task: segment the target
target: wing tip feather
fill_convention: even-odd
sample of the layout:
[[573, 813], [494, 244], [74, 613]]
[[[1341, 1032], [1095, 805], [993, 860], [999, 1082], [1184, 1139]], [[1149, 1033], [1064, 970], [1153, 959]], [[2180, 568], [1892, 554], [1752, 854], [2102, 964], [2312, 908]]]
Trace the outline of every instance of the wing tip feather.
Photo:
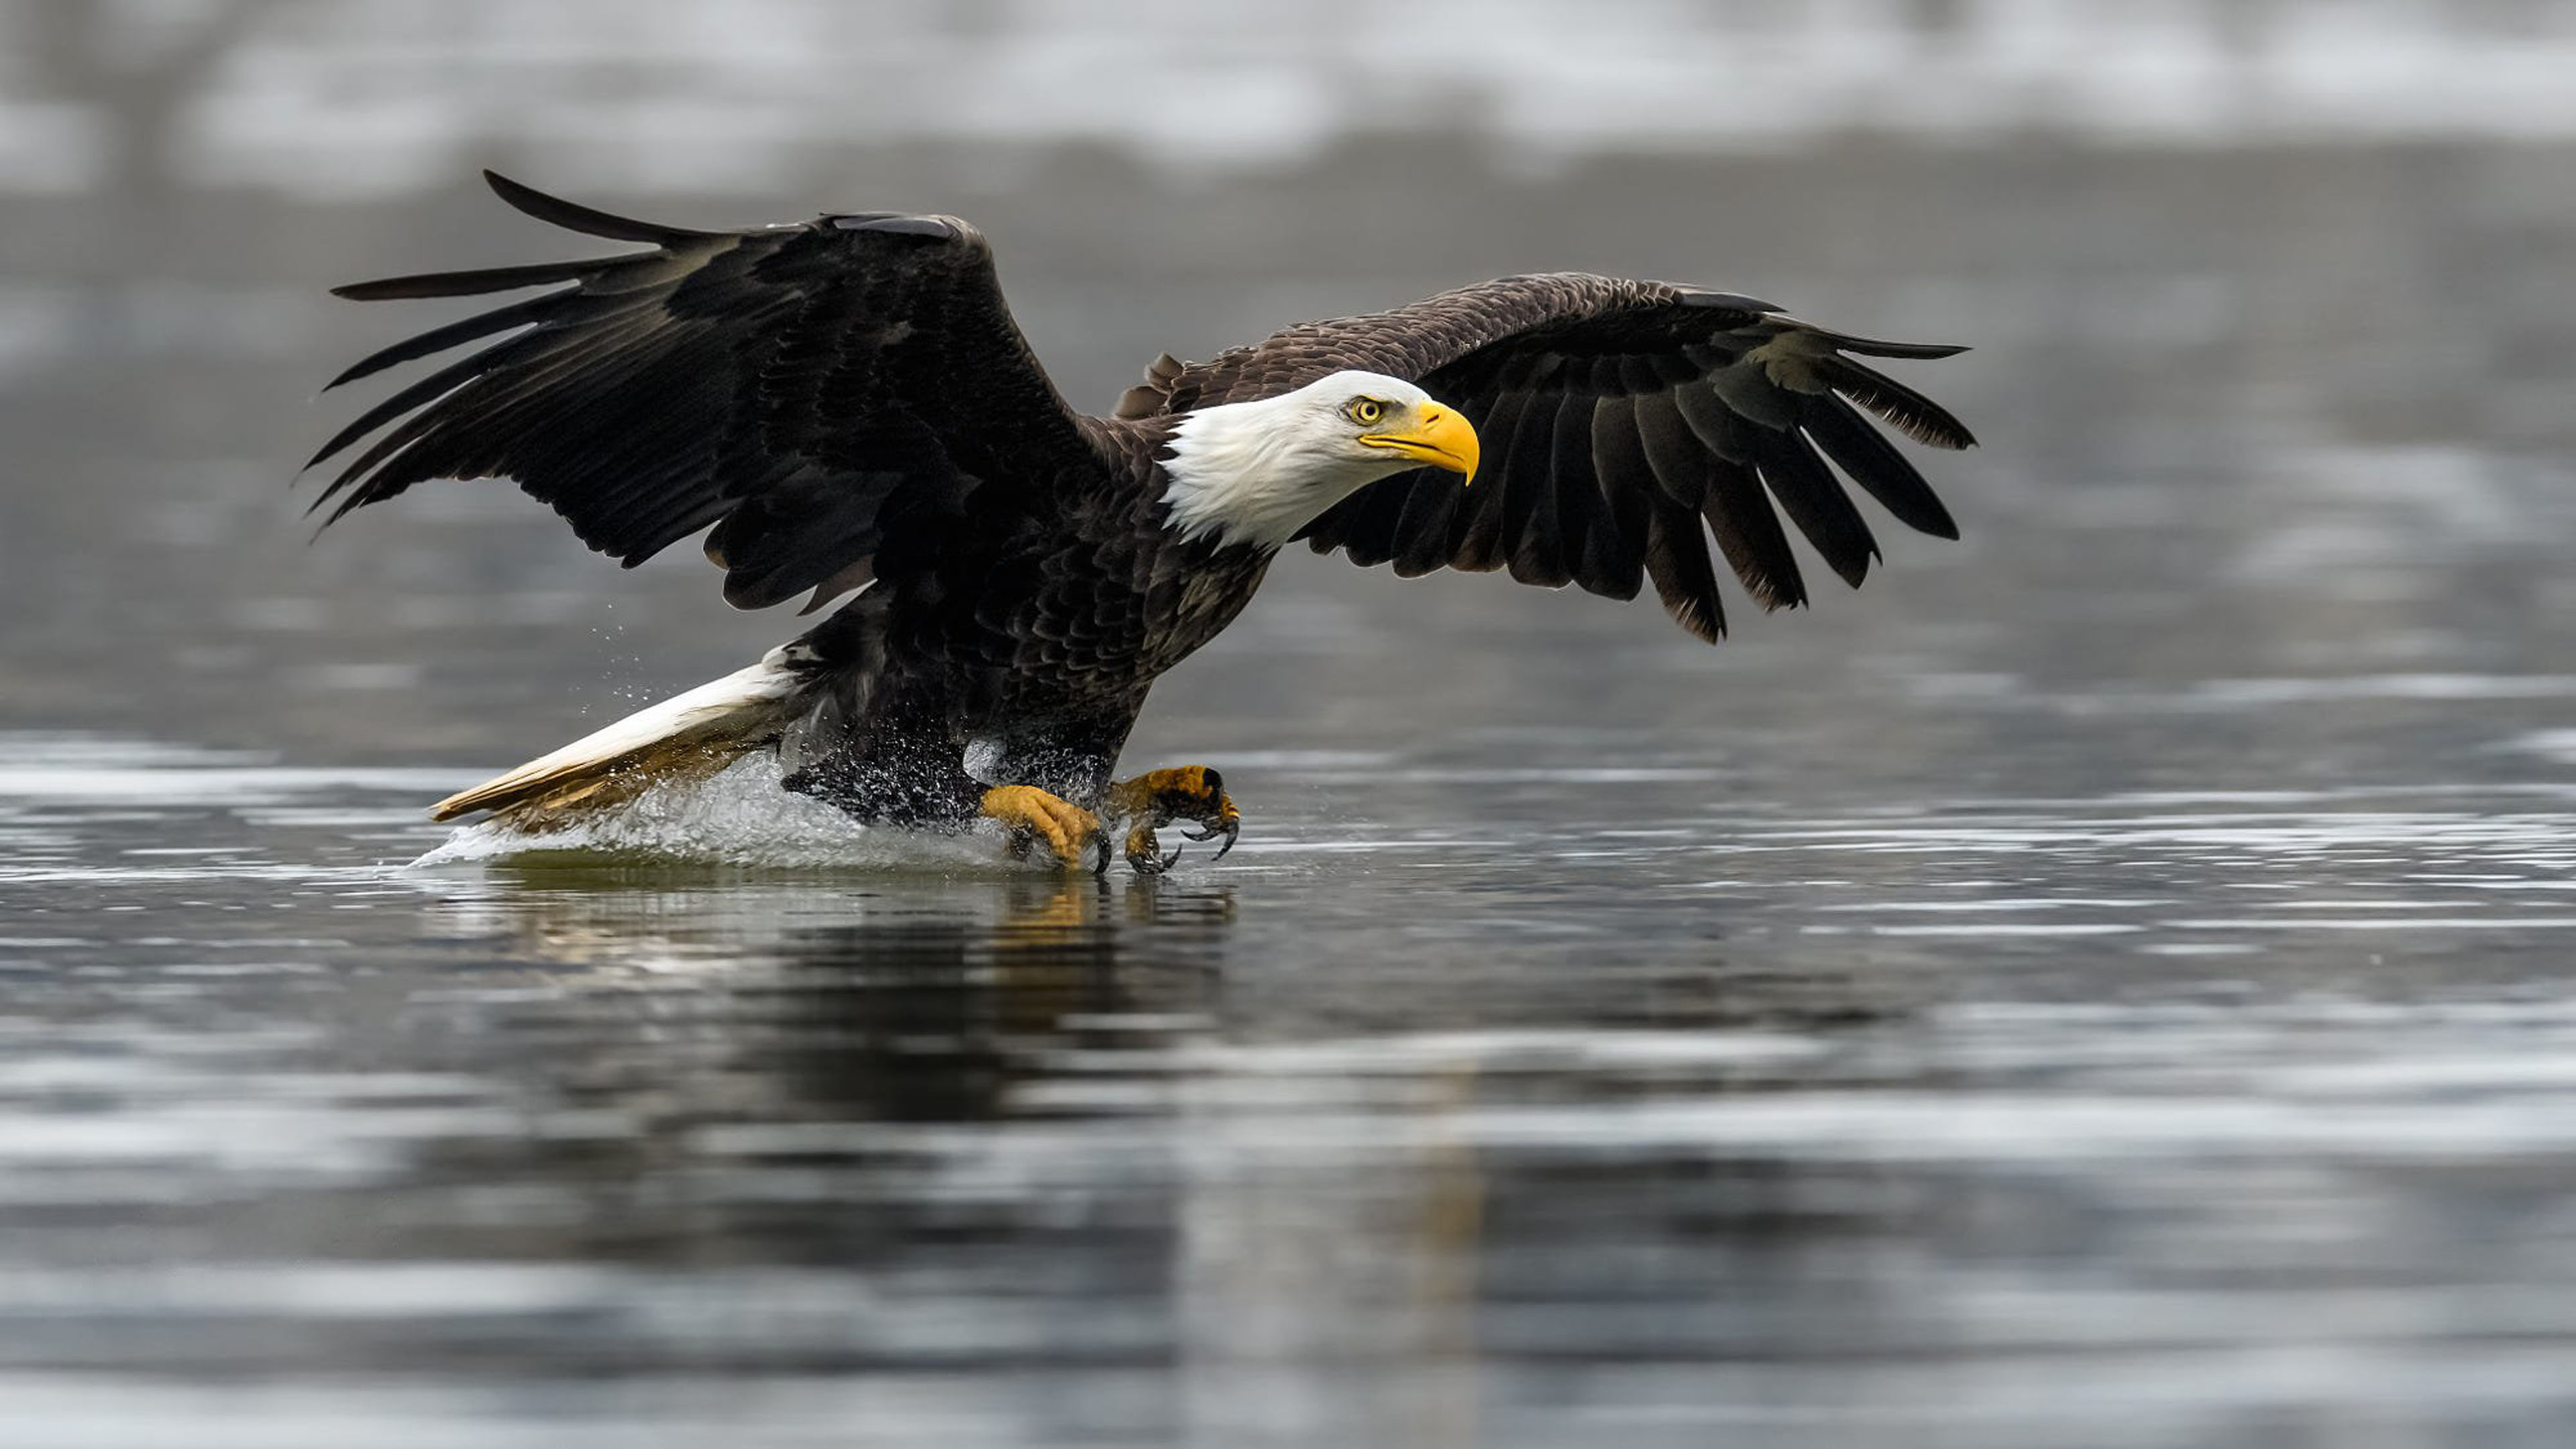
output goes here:
[[502, 202], [530, 217], [571, 231], [612, 239], [669, 247], [725, 235], [663, 225], [607, 212], [545, 193], [487, 167], [480, 172], [486, 184]]

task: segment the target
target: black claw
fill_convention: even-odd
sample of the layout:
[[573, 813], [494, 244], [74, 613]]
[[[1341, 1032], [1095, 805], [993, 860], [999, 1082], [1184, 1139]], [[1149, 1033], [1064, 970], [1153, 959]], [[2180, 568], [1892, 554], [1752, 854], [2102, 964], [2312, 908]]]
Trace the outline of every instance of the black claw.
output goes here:
[[[1098, 850], [1098, 864], [1092, 868], [1091, 873], [1097, 877], [1105, 877], [1110, 867], [1113, 853], [1105, 831], [1093, 838]], [[1086, 854], [1090, 847], [1086, 845]]]
[[1209, 826], [1203, 831], [1182, 831], [1183, 837], [1195, 841], [1206, 841], [1223, 836], [1224, 843], [1212, 859], [1221, 860], [1233, 849], [1239, 839], [1241, 829], [1239, 819]]

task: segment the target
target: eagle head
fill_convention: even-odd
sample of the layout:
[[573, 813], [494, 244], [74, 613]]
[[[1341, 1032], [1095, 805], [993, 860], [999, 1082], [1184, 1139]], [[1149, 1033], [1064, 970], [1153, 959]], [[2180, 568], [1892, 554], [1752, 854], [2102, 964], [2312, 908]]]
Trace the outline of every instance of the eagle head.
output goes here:
[[1429, 466], [1472, 479], [1480, 459], [1478, 438], [1468, 421], [1410, 381], [1372, 372], [1342, 371], [1273, 397], [1201, 407], [1178, 420], [1164, 461], [1168, 525], [1186, 537], [1213, 535], [1221, 542], [1277, 549], [1320, 514], [1368, 483], [1408, 470]]

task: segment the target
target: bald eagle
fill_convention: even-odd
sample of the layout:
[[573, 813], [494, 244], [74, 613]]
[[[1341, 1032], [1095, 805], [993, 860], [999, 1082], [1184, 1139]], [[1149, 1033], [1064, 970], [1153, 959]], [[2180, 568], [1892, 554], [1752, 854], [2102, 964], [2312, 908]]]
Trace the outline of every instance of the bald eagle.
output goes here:
[[781, 756], [784, 783], [873, 824], [959, 828], [993, 818], [1017, 850], [1105, 870], [1114, 835], [1137, 871], [1168, 867], [1155, 832], [1181, 822], [1232, 848], [1241, 818], [1215, 769], [1171, 767], [1113, 781], [1115, 764], [1155, 680], [1227, 627], [1292, 541], [1411, 577], [1449, 567], [1630, 600], [1647, 584], [1680, 627], [1713, 643], [1725, 629], [1709, 542], [1757, 604], [1801, 604], [1806, 588], [1774, 503], [1839, 577], [1859, 585], [1878, 547], [1835, 469], [1913, 530], [1954, 539], [1951, 514], [1865, 411], [1921, 444], [1962, 449], [1974, 440], [1946, 410], [1853, 357], [1931, 359], [1962, 349], [1867, 340], [1811, 326], [1747, 296], [1576, 272], [1503, 277], [1378, 313], [1300, 324], [1197, 364], [1161, 357], [1106, 418], [1075, 412], [1034, 358], [1004, 304], [986, 238], [952, 216], [858, 213], [742, 231], [685, 230], [597, 212], [486, 172], [503, 202], [558, 227], [646, 248], [592, 259], [397, 278], [335, 288], [350, 299], [440, 298], [552, 288], [383, 348], [330, 385], [496, 336], [368, 409], [317, 451], [316, 465], [379, 433], [326, 487], [327, 523], [431, 479], [505, 477], [561, 515], [586, 544], [631, 566], [700, 531], [736, 608], [856, 597], [754, 666], [656, 706], [435, 806], [442, 821], [477, 812], [538, 832], [765, 749]]

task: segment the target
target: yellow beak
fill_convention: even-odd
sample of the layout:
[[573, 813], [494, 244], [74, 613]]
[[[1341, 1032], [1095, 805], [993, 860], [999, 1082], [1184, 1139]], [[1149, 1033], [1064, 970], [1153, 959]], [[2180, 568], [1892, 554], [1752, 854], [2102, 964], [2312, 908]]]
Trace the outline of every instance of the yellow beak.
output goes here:
[[1480, 444], [1474, 429], [1460, 414], [1435, 403], [1427, 403], [1415, 411], [1410, 429], [1363, 435], [1357, 440], [1364, 445], [1388, 449], [1423, 464], [1461, 474], [1463, 482], [1471, 482], [1480, 461]]

